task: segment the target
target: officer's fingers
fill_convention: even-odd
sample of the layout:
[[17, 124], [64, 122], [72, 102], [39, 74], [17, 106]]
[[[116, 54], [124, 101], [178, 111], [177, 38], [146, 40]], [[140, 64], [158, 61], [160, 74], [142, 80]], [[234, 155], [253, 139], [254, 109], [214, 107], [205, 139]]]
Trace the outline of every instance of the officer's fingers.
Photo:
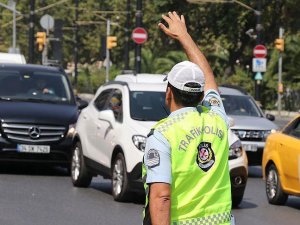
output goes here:
[[180, 22], [180, 18], [179, 15], [175, 12], [177, 11], [173, 11], [173, 16], [177, 19], [175, 20], [179, 20]]
[[174, 14], [173, 13], [175, 12], [168, 12], [169, 17], [173, 20], [176, 20], [176, 18]]
[[169, 30], [164, 24], [160, 23], [158, 25], [160, 29], [166, 33], [167, 34], [171, 33], [170, 32]]
[[162, 17], [168, 24], [172, 21], [168, 16], [162, 15]]
[[185, 25], [185, 19], [183, 15], [181, 15], [181, 20]]

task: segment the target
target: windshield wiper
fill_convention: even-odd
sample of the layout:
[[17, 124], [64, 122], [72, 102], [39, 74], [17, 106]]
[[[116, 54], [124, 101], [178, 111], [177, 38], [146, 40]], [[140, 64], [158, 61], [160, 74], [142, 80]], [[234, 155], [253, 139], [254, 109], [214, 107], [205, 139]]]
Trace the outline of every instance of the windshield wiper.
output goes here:
[[0, 100], [11, 101], [11, 98], [9, 97], [0, 97]]
[[140, 121], [149, 121], [147, 119], [138, 117], [132, 117], [132, 119]]
[[44, 102], [57, 104], [58, 102], [48, 99], [34, 98], [16, 98], [12, 100], [21, 101], [27, 102], [25, 101], [34, 102], [41, 102], [46, 103]]

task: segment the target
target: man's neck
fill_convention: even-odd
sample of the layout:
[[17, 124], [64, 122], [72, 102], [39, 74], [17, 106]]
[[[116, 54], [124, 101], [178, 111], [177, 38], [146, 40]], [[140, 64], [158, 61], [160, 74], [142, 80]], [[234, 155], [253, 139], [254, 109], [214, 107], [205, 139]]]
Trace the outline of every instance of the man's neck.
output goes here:
[[181, 105], [177, 105], [176, 103], [172, 104], [171, 103], [170, 111], [171, 113], [182, 108], [183, 108], [185, 107]]

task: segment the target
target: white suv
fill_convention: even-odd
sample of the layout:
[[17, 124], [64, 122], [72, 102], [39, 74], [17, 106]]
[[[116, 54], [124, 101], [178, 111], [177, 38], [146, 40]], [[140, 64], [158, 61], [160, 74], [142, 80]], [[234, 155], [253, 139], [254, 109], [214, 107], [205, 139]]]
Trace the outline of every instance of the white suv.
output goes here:
[[[93, 176], [98, 174], [106, 178], [112, 178], [112, 194], [115, 200], [122, 201], [128, 198], [130, 193], [143, 191], [143, 186], [141, 178], [141, 169], [146, 139], [147, 135], [154, 124], [161, 119], [166, 117], [169, 113], [165, 106], [165, 98], [166, 82], [162, 82], [165, 76], [161, 75], [140, 74], [138, 75], [118, 75], [115, 80], [107, 83], [100, 87], [90, 103], [81, 113], [77, 123], [73, 155], [72, 159], [71, 174], [73, 185], [79, 187], [88, 187]], [[232, 181], [236, 184], [231, 187], [239, 190], [237, 196], [239, 204], [243, 196], [247, 178], [247, 160], [246, 155], [242, 149], [239, 139], [231, 132], [230, 139], [230, 143], [233, 147], [230, 151], [230, 165], [232, 173]]]

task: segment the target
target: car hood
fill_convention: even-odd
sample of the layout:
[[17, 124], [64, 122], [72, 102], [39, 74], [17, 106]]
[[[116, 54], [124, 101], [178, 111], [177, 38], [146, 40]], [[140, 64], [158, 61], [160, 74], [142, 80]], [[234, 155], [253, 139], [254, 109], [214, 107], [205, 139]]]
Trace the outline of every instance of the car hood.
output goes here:
[[239, 139], [236, 134], [233, 133], [231, 129], [228, 129], [228, 141], [229, 147], [234, 143], [239, 140]]
[[272, 122], [267, 119], [263, 117], [259, 117], [241, 116], [237, 116], [229, 115], [230, 117], [234, 119], [234, 126], [230, 128], [234, 130], [236, 129], [255, 130], [270, 130], [274, 129], [278, 130], [278, 126]]
[[132, 120], [135, 121], [130, 124], [132, 124], [132, 128], [137, 135], [142, 135], [146, 137], [149, 133], [151, 129], [157, 122], [158, 121], [138, 121]]
[[0, 102], [0, 119], [9, 122], [21, 122], [32, 123], [55, 124], [63, 124], [68, 125], [76, 122], [78, 115], [78, 110], [76, 105], [67, 105], [48, 103], [19, 102]]

